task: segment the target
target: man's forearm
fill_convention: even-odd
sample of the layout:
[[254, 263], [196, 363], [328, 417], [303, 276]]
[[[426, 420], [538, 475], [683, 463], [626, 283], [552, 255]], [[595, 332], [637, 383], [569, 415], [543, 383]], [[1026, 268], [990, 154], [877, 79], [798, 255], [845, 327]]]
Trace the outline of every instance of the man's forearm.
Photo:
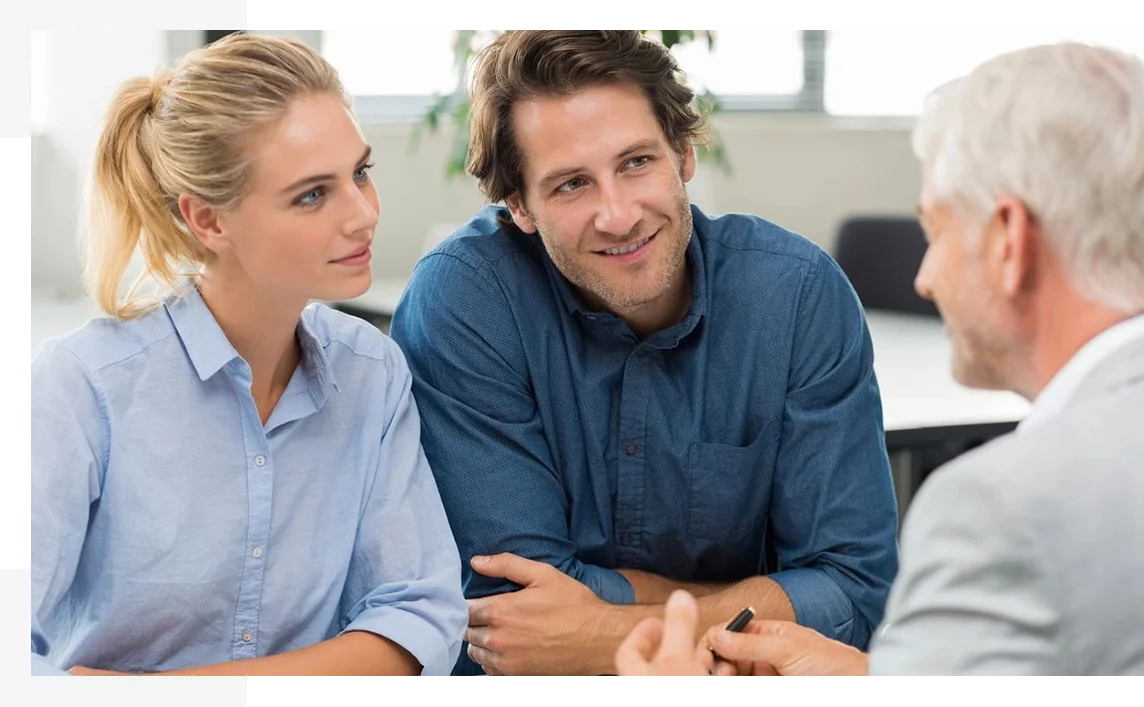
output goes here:
[[674, 581], [655, 574], [637, 570], [621, 569], [617, 572], [627, 578], [634, 591], [637, 604], [664, 604], [675, 589], [683, 589], [699, 599], [702, 625], [705, 618], [710, 618], [709, 624], [718, 622], [720, 616], [725, 615], [729, 618], [745, 606], [754, 606], [758, 618], [794, 621], [793, 607], [786, 594], [777, 583], [764, 576], [752, 577], [739, 582], [707, 583]]
[[671, 580], [655, 574], [639, 570], [625, 569], [618, 569], [617, 572], [625, 577], [631, 585], [635, 596], [635, 604], [664, 604], [672, 592], [677, 589], [684, 589], [697, 598], [707, 596], [732, 586], [735, 583], [712, 583], [686, 582]]
[[386, 638], [362, 631], [352, 631], [311, 646], [275, 655], [165, 672], [160, 675], [202, 675], [225, 676], [277, 675], [416, 675], [422, 670], [420, 664], [408, 651]]
[[789, 621], [796, 619], [792, 603], [786, 593], [778, 583], [766, 576], [756, 576], [741, 581], [704, 596], [698, 597], [700, 612], [699, 630], [702, 635], [711, 625], [724, 624], [736, 615], [743, 607], [750, 606], [754, 608], [756, 618]]
[[[793, 606], [786, 594], [776, 582], [764, 576], [752, 577], [733, 584], [719, 583], [696, 583], [674, 582], [652, 574], [639, 572], [633, 581], [633, 570], [620, 570], [632, 583], [638, 599], [662, 596], [664, 602], [674, 588], [683, 589], [697, 595], [700, 609], [700, 618], [695, 639], [699, 640], [711, 626], [724, 624], [746, 605], [754, 607], [757, 618], [795, 621]], [[646, 617], [663, 617], [663, 602], [629, 605], [606, 605], [602, 608], [593, 628], [597, 638], [593, 653], [599, 657], [592, 672], [603, 673], [616, 673], [613, 657], [620, 644], [636, 625]], [[640, 589], [640, 584], [646, 593], [641, 596]]]

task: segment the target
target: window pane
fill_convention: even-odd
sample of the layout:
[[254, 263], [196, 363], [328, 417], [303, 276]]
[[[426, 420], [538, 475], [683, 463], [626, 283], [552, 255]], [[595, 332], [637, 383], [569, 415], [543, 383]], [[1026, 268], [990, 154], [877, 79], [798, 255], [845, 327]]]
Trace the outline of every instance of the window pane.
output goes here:
[[782, 31], [712, 30], [715, 36], [715, 51], [709, 51], [705, 38], [700, 37], [682, 46], [678, 45], [672, 49], [682, 68], [687, 74], [689, 85], [699, 93], [708, 88], [713, 94], [732, 95], [762, 94], [766, 95], [799, 93], [803, 84], [803, 55], [801, 31]]
[[1105, 45], [1144, 56], [1144, 33], [1111, 30], [1067, 31], [1040, 30], [1008, 31], [831, 31], [827, 32], [824, 98], [827, 112], [840, 115], [917, 115], [926, 95], [943, 83], [967, 73], [980, 63], [1001, 53], [1032, 45], [1070, 40]]
[[453, 68], [453, 44], [457, 30], [408, 30], [379, 33], [375, 30], [355, 31], [323, 31], [322, 44], [323, 54], [338, 71], [347, 90], [353, 95], [429, 95], [434, 93], [447, 94], [456, 89], [458, 78]]

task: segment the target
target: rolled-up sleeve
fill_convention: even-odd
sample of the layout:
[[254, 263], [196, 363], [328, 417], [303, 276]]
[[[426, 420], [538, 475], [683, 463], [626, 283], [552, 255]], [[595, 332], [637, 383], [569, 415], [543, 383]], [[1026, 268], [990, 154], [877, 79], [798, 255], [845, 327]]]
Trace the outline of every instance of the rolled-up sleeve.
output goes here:
[[411, 377], [401, 352], [390, 341], [389, 368], [391, 374], [384, 400], [378, 402], [393, 414], [382, 439], [375, 478], [362, 514], [343, 599], [345, 631], [366, 631], [388, 638], [409, 651], [423, 665], [422, 675], [448, 675], [459, 656], [463, 632], [467, 624], [467, 607], [462, 593], [459, 555], [433, 477], [420, 442], [421, 426], [417, 408], [411, 393]]
[[809, 265], [800, 296], [780, 446], [772, 497], [771, 518], [780, 571], [771, 576], [789, 595], [798, 622], [836, 639], [864, 649], [882, 617], [890, 587], [898, 567], [897, 510], [885, 445], [880, 396], [873, 369], [873, 347], [861, 306], [851, 286], [835, 262], [823, 253]]

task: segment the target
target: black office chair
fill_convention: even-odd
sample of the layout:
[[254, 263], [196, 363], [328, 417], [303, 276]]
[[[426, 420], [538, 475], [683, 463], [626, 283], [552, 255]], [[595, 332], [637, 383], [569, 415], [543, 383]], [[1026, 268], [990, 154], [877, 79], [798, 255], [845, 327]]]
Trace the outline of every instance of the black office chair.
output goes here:
[[835, 249], [835, 259], [848, 277], [865, 308], [938, 316], [937, 310], [933, 303], [918, 296], [913, 284], [926, 249], [926, 241], [918, 220], [913, 217], [854, 217], [844, 221], [839, 231]]

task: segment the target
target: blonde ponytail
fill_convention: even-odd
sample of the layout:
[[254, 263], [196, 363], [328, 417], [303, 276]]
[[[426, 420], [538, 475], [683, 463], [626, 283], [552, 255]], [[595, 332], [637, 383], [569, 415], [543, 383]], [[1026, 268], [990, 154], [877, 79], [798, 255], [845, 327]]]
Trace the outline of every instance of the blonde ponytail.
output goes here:
[[[233, 206], [244, 194], [249, 182], [249, 160], [245, 149], [251, 134], [279, 119], [294, 98], [308, 93], [331, 92], [349, 106], [349, 99], [334, 69], [314, 50], [293, 39], [238, 33], [187, 55], [175, 71], [161, 69], [151, 78], [133, 78], [122, 85], [111, 103], [97, 147], [88, 198], [85, 282], [90, 296], [103, 311], [117, 318], [134, 318], [154, 308], [162, 293], [175, 287], [182, 274], [211, 262], [213, 256], [186, 227], [178, 208], [179, 195], [188, 193], [221, 210]], [[124, 277], [137, 250], [143, 257], [144, 270], [125, 293], [121, 293]], [[155, 285], [153, 292], [146, 292], [145, 284]]]
[[[85, 279], [90, 296], [102, 310], [115, 317], [129, 318], [146, 312], [154, 304], [137, 293], [148, 275], [170, 287], [174, 285], [175, 270], [167, 254], [185, 250], [192, 240], [180, 224], [173, 198], [165, 193], [152, 168], [156, 159], [153, 126], [154, 109], [162, 99], [162, 91], [170, 76], [170, 70], [161, 70], [151, 79], [139, 78], [126, 81], [113, 99], [97, 146], [88, 207], [88, 257], [85, 269]], [[126, 271], [137, 248], [142, 249], [146, 269], [122, 297], [120, 289]]]

